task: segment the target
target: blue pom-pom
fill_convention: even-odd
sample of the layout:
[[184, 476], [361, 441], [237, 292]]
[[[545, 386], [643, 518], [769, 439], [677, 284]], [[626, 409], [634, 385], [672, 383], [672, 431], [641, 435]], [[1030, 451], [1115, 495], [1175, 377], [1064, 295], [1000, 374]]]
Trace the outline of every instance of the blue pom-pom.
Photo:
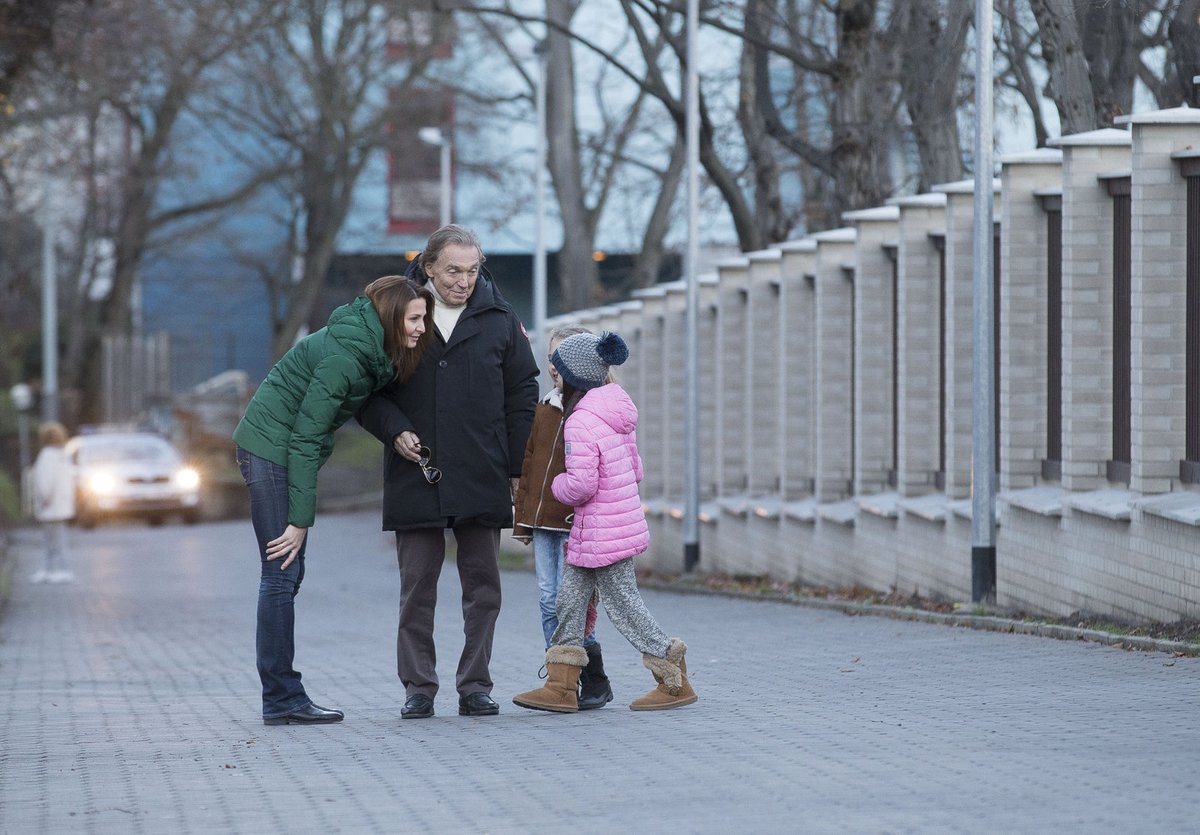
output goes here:
[[597, 354], [606, 365], [615, 366], [623, 364], [627, 359], [629, 355], [628, 347], [622, 338], [614, 332], [603, 333], [597, 346]]

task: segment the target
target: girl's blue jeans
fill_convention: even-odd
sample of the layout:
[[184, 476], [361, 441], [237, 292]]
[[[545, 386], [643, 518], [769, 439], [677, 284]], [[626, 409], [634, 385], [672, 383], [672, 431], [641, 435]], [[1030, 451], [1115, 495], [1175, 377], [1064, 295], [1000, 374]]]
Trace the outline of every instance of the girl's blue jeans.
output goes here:
[[[537, 582], [539, 589], [539, 606], [546, 647], [550, 647], [551, 639], [558, 625], [556, 610], [556, 603], [562, 579], [566, 543], [569, 536], [568, 532], [534, 528], [532, 534], [532, 544]], [[584, 638], [584, 645], [589, 646], [597, 643], [594, 630]]]

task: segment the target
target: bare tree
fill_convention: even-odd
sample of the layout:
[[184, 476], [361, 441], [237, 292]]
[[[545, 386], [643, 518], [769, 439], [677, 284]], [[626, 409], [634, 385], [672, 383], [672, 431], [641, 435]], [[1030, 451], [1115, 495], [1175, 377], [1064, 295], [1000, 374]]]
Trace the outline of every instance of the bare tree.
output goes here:
[[1048, 92], [1058, 108], [1063, 134], [1077, 133], [1111, 125], [1114, 118], [1132, 111], [1134, 83], [1138, 74], [1141, 53], [1147, 44], [1142, 29], [1148, 15], [1162, 11], [1152, 2], [1096, 2], [1092, 0], [1029, 0], [1038, 25], [1041, 53], [1049, 74]]
[[1200, 74], [1200, 0], [1166, 0], [1155, 30], [1145, 38], [1147, 48], [1164, 50], [1160, 73], [1157, 61], [1148, 61], [1143, 53], [1137, 70], [1138, 78], [1147, 86], [1161, 109], [1181, 105], [1200, 106], [1200, 97], [1193, 79]]
[[958, 125], [965, 44], [973, 14], [972, 4], [953, 1], [926, 0], [922, 2], [900, 4], [895, 29], [900, 39], [900, 84], [920, 162], [917, 191], [927, 191], [932, 185], [959, 180], [963, 173], [961, 143]]
[[[337, 239], [351, 207], [356, 184], [371, 157], [385, 146], [389, 125], [399, 112], [392, 102], [402, 101], [423, 76], [448, 20], [445, 16], [428, 17], [431, 8], [398, 0], [296, 0], [288, 5], [289, 14], [261, 33], [241, 60], [243, 85], [226, 96], [227, 110], [248, 134], [256, 136], [268, 159], [267, 170], [280, 166], [291, 173], [300, 206], [299, 279], [289, 287], [284, 311], [273, 335], [273, 356], [278, 358], [291, 347], [301, 327], [309, 320], [333, 256]], [[392, 59], [388, 34], [406, 21], [412, 25], [399, 27], [413, 36], [403, 44], [406, 61]]]
[[264, 172], [221, 193], [209, 193], [163, 206], [164, 184], [178, 171], [174, 154], [178, 129], [196, 98], [206, 92], [213, 70], [232, 53], [244, 47], [265, 18], [265, 10], [238, 0], [96, 0], [64, 9], [56, 29], [55, 54], [58, 69], [72, 82], [80, 113], [95, 113], [101, 106], [119, 115], [124, 139], [120, 175], [114, 178], [113, 214], [106, 228], [96, 233], [113, 241], [111, 284], [103, 298], [79, 297], [79, 312], [70, 333], [64, 366], [64, 383], [82, 392], [86, 418], [100, 405], [97, 397], [99, 346], [102, 332], [128, 333], [132, 324], [132, 293], [146, 253], [154, 235], [176, 223], [222, 210], [243, 200], [277, 172]]

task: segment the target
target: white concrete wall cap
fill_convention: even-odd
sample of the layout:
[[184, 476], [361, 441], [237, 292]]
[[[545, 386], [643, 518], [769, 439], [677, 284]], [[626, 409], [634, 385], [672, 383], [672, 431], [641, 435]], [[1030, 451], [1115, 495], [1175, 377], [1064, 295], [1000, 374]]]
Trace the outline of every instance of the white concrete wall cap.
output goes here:
[[[950, 194], [970, 194], [975, 192], [975, 181], [971, 179], [969, 180], [962, 180], [933, 186], [933, 191], [937, 193]], [[993, 191], [997, 193], [1001, 191], [1002, 184], [1000, 178], [993, 178]]]
[[1046, 187], [1048, 188], [1035, 189], [1032, 194], [1036, 197], [1053, 197], [1057, 196], [1061, 197], [1063, 194], [1063, 189], [1060, 187]]
[[1097, 179], [1103, 181], [1103, 180], [1129, 178], [1132, 176], [1132, 168], [1124, 168], [1122, 169], [1114, 169], [1097, 174]]
[[900, 215], [899, 208], [895, 206], [883, 206], [867, 209], [844, 212], [841, 217], [843, 221], [855, 223], [872, 222], [897, 221]]
[[743, 269], [749, 267], [749, 258], [742, 256], [736, 256], [721, 260], [716, 265], [719, 272], [731, 269]]
[[1062, 164], [1062, 150], [1057, 148], [1039, 148], [1033, 150], [1002, 155], [999, 161], [1003, 165]]
[[1194, 147], [1189, 147], [1189, 148], [1173, 152], [1170, 156], [1173, 159], [1191, 159], [1200, 158], [1200, 148]]
[[619, 312], [634, 312], [640, 310], [643, 306], [642, 302], [637, 300], [627, 300], [629, 301], [620, 302], [615, 306]]
[[1200, 124], [1200, 109], [1184, 106], [1139, 114], [1132, 114], [1118, 117], [1113, 121], [1117, 124], [1141, 125], [1146, 124]]
[[946, 203], [946, 194], [938, 192], [904, 196], [892, 198], [887, 201], [888, 205], [904, 208], [913, 208], [944, 207]]
[[1048, 144], [1059, 147], [1074, 146], [1111, 146], [1130, 145], [1133, 140], [1129, 131], [1112, 128], [1106, 128], [1097, 130], [1068, 135], [1048, 140]]
[[768, 249], [749, 253], [747, 256], [750, 262], [766, 262], [779, 261], [782, 257], [782, 252], [778, 249]]
[[642, 288], [632, 291], [631, 295], [636, 299], [641, 299], [648, 300], [664, 298], [667, 292], [660, 284], [653, 287]]
[[829, 230], [817, 233], [813, 236], [813, 240], [818, 243], [851, 243], [855, 241], [857, 237], [857, 230], [850, 227], [844, 227], [837, 229]]
[[778, 249], [783, 253], [796, 252], [813, 252], [816, 248], [816, 242], [810, 237], [793, 240], [783, 242], [777, 245]]

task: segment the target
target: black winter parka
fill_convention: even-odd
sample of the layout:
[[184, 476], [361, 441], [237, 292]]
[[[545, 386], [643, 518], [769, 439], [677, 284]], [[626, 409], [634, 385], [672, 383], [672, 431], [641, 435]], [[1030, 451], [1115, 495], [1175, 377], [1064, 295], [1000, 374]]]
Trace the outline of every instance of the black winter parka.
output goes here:
[[[512, 527], [512, 503], [509, 479], [519, 477], [538, 396], [538, 368], [522, 324], [485, 269], [480, 271], [476, 286], [447, 343], [437, 331], [413, 377], [405, 384], [392, 383], [368, 399], [357, 413], [358, 422], [384, 444], [383, 530], [399, 530], [445, 526], [449, 518], [497, 528]], [[444, 473], [438, 484], [428, 484], [419, 466], [395, 453], [392, 440], [403, 431], [413, 431], [432, 452], [431, 465]]]

